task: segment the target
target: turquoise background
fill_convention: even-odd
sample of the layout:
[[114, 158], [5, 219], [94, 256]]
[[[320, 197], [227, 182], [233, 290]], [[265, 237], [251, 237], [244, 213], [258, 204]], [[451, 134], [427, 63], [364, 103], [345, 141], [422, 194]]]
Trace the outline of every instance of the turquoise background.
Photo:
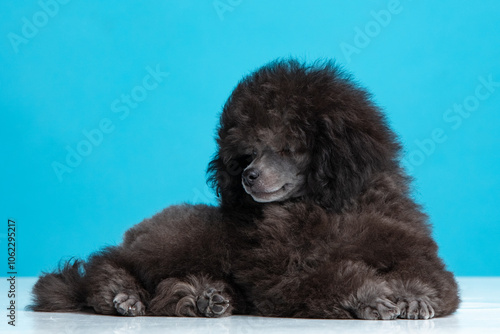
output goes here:
[[[414, 193], [431, 217], [440, 252], [450, 269], [461, 275], [500, 275], [500, 134], [500, 1], [265, 1], [261, 0], [181, 1], [0, 1], [0, 106], [1, 116], [0, 217], [4, 227], [0, 228], [2, 275], [6, 273], [6, 247], [7, 219], [17, 222], [17, 270], [20, 275], [35, 275], [54, 268], [61, 258], [84, 257], [105, 245], [119, 243], [125, 230], [169, 205], [182, 202], [214, 202], [214, 196], [205, 183], [205, 169], [215, 149], [213, 135], [221, 107], [240, 77], [275, 58], [293, 56], [306, 61], [333, 57], [374, 94], [374, 101], [383, 107], [405, 146], [405, 165], [415, 178]], [[65, 163], [69, 151], [79, 149], [86, 154], [58, 177], [53, 166]], [[95, 129], [108, 130], [100, 138]], [[84, 133], [93, 135], [91, 145]], [[160, 71], [155, 80], [150, 71]]]

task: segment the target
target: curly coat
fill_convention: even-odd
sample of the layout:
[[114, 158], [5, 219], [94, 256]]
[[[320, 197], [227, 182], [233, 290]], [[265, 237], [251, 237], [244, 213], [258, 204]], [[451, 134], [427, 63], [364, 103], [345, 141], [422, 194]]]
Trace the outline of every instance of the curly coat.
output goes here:
[[[188, 205], [170, 207], [128, 230], [123, 243], [94, 254], [87, 262], [75, 261], [52, 273], [44, 273], [35, 286], [32, 309], [39, 311], [75, 311], [90, 307], [102, 314], [187, 316], [223, 316], [233, 314], [313, 318], [424, 319], [451, 314], [459, 305], [457, 284], [437, 254], [437, 245], [432, 239], [427, 217], [411, 198], [408, 178], [399, 164], [400, 145], [381, 112], [370, 100], [370, 96], [330, 61], [308, 66], [293, 60], [279, 60], [266, 65], [245, 78], [238, 84], [223, 108], [217, 138], [218, 150], [208, 169], [209, 179], [220, 198], [220, 206]], [[304, 177], [304, 184], [296, 195], [281, 201], [258, 203], [242, 188], [242, 174], [253, 158], [248, 151], [257, 144], [291, 158]]]

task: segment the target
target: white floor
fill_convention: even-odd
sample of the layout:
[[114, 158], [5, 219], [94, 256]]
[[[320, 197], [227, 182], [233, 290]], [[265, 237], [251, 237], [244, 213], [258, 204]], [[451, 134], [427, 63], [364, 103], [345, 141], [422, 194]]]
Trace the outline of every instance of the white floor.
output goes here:
[[428, 320], [367, 321], [363, 320], [314, 320], [236, 316], [219, 319], [192, 318], [142, 317], [135, 318], [112, 316], [103, 316], [90, 314], [52, 313], [40, 313], [24, 311], [24, 307], [30, 302], [30, 290], [36, 278], [17, 278], [16, 311], [16, 327], [8, 325], [7, 309], [9, 300], [7, 296], [9, 286], [6, 278], [2, 277], [0, 283], [0, 333], [85, 333], [132, 333], [145, 332], [149, 334], [192, 333], [216, 334], [235, 333], [249, 334], [254, 333], [333, 333], [337, 334], [348, 333], [461, 333], [500, 333], [500, 277], [459, 277], [462, 301], [460, 309], [453, 316]]

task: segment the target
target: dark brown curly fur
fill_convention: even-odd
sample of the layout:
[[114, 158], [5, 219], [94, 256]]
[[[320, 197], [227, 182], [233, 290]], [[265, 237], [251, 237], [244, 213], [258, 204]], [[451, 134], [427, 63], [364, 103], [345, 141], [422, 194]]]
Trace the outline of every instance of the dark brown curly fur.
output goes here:
[[34, 289], [33, 311], [74, 311], [92, 307], [97, 313], [130, 315], [204, 316], [213, 317], [234, 314], [313, 318], [424, 319], [451, 314], [459, 305], [456, 282], [437, 254], [437, 245], [432, 239], [427, 217], [409, 194], [409, 180], [398, 164], [400, 146], [381, 113], [365, 91], [356, 86], [350, 78], [330, 62], [316, 63], [308, 67], [291, 59], [270, 63], [242, 80], [237, 86], [224, 106], [218, 131], [218, 152], [209, 166], [209, 179], [220, 197], [220, 206], [191, 205], [173, 206], [131, 228], [126, 234], [122, 244], [93, 255], [88, 261], [67, 263], [58, 272], [42, 274]]

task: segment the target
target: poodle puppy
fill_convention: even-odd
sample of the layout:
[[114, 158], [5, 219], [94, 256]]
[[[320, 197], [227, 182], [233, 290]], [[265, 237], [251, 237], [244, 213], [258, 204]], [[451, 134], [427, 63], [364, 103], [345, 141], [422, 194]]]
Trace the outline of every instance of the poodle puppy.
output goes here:
[[236, 87], [223, 107], [217, 137], [218, 150], [208, 167], [209, 181], [219, 196], [219, 206], [183, 205], [170, 207], [126, 231], [123, 244], [105, 249], [86, 260], [69, 262], [53, 273], [44, 273], [34, 287], [32, 309], [36, 311], [77, 311], [89, 308], [101, 314], [220, 317], [235, 314], [305, 318], [426, 319], [452, 314], [459, 305], [457, 283], [437, 254], [437, 245], [432, 239], [427, 217], [411, 197], [409, 187], [410, 180], [399, 164], [400, 145], [381, 112], [370, 100], [369, 94], [358, 86], [340, 69], [331, 62], [322, 62], [306, 65], [293, 60], [276, 60], [244, 78]]

